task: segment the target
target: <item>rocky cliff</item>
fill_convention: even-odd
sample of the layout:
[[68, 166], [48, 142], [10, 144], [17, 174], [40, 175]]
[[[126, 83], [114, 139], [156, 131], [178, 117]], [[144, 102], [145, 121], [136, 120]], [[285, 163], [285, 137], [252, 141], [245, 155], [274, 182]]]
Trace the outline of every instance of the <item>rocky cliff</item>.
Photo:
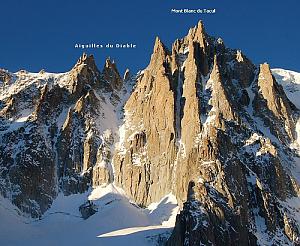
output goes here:
[[85, 191], [92, 187], [113, 183], [122, 188], [130, 199], [142, 207], [158, 201], [167, 194], [174, 193], [181, 207], [173, 232], [166, 245], [300, 245], [299, 208], [294, 201], [298, 199], [300, 194], [299, 178], [296, 174], [299, 145], [297, 131], [299, 110], [289, 99], [273, 75], [268, 64], [254, 65], [241, 51], [227, 48], [221, 38], [212, 37], [206, 33], [203, 23], [199, 22], [184, 38], [176, 40], [169, 50], [158, 37], [155, 42], [149, 65], [134, 77], [127, 70], [122, 79], [115, 63], [107, 58], [103, 70], [99, 71], [92, 56], [83, 55], [69, 72], [61, 74], [52, 74], [42, 71], [37, 74], [20, 71], [14, 74], [0, 69], [0, 192], [22, 210], [37, 218], [47, 210], [58, 193], [62, 192], [66, 195]]
[[[0, 188], [2, 196], [7, 197], [22, 210], [37, 218], [48, 209], [59, 191], [66, 195], [85, 191], [94, 184], [104, 181], [111, 182], [111, 174], [106, 170], [111, 170], [111, 154], [105, 154], [107, 144], [112, 145], [117, 127], [118, 116], [116, 112], [120, 101], [120, 97], [127, 93], [126, 89], [114, 63], [108, 59], [102, 72], [97, 69], [93, 56], [83, 55], [69, 72], [61, 74], [51, 74], [44, 71], [36, 74], [22, 71], [13, 74], [3, 70], [1, 77], [1, 142], [0, 151], [1, 183]], [[127, 89], [132, 85], [127, 80]]]

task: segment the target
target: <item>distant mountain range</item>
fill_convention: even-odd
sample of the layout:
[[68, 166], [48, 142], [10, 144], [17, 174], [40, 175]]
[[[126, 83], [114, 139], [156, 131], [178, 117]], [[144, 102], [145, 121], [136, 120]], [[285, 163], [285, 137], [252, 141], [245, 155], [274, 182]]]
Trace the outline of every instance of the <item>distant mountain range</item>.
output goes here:
[[149, 65], [137, 74], [131, 74], [128, 69], [122, 77], [114, 62], [107, 58], [102, 70], [98, 69], [92, 55], [83, 54], [69, 72], [57, 74], [45, 72], [31, 73], [24, 70], [14, 73], [0, 69], [0, 245], [151, 245], [186, 246], [203, 245], [300, 245], [300, 123], [300, 73], [281, 69], [270, 69], [269, 64], [254, 65], [241, 51], [227, 48], [222, 39], [208, 36], [201, 21], [183, 38], [175, 40], [170, 50], [157, 37]]

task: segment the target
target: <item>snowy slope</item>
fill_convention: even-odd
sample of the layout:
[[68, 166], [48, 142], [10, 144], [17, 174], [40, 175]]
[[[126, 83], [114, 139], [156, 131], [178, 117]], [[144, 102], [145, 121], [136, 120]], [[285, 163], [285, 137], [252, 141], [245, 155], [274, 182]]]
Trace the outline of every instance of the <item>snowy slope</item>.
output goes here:
[[[300, 110], [300, 73], [288, 70], [280, 69], [272, 69], [272, 73], [278, 83], [282, 85], [285, 92], [289, 100]], [[300, 116], [296, 125], [297, 136], [297, 140], [295, 144], [298, 145], [299, 151], [300, 153]], [[300, 177], [300, 173], [299, 176]], [[300, 182], [300, 178], [299, 179]]]
[[[68, 78], [68, 73], [56, 73], [58, 74], [45, 72], [35, 73], [29, 72], [22, 70], [11, 74], [12, 78], [12, 81], [8, 85], [0, 86], [0, 101], [27, 88], [31, 88], [35, 90], [42, 87], [47, 83], [50, 86], [57, 84], [61, 87], [67, 87], [68, 85], [66, 82]], [[1, 85], [1, 81], [0, 84]]]
[[[273, 76], [275, 77], [277, 82], [282, 85], [285, 92], [290, 101], [300, 110], [300, 73], [288, 70], [280, 69], [272, 69]], [[298, 221], [300, 220], [300, 197], [296, 197], [285, 200], [285, 202], [281, 202], [281, 204], [288, 212], [292, 214], [294, 218]], [[300, 160], [299, 156], [295, 158], [295, 165], [291, 167], [291, 171], [298, 182], [300, 182]], [[300, 156], [300, 116], [296, 124], [297, 139], [295, 143], [293, 143], [291, 147], [296, 149]]]
[[[68, 196], [59, 195], [51, 207], [40, 220], [27, 219], [21, 216], [19, 210], [15, 207], [7, 200], [2, 198], [0, 201], [0, 245], [50, 245], [112, 245], [154, 245], [159, 235], [164, 235], [171, 232], [178, 209], [175, 197], [170, 194], [164, 198], [158, 204], [152, 204], [146, 209], [142, 209], [131, 203], [126, 197], [121, 189], [117, 188], [113, 185], [109, 185], [105, 187], [99, 187], [90, 192]], [[82, 219], [79, 212], [78, 207], [88, 199], [91, 200], [97, 205], [98, 212], [86, 220]]]
[[[272, 69], [272, 73], [278, 83], [282, 85], [285, 92], [289, 100], [300, 110], [300, 73], [288, 70], [280, 69]], [[300, 148], [300, 119], [299, 117], [296, 127], [298, 137], [297, 141]]]
[[286, 94], [290, 100], [291, 101], [292, 101], [297, 108], [300, 109], [300, 73], [288, 70], [280, 69], [272, 69], [273, 74], [276, 79], [276, 81], [282, 85]]

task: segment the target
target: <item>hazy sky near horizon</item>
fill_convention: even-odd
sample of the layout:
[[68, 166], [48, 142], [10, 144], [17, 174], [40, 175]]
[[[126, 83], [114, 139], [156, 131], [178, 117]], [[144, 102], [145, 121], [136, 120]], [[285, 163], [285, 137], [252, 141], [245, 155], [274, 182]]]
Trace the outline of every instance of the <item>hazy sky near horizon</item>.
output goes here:
[[[127, 67], [135, 72], [146, 67], [149, 62], [156, 36], [159, 36], [166, 46], [170, 47], [173, 41], [186, 35], [189, 28], [197, 24], [199, 20], [203, 20], [207, 33], [222, 38], [228, 47], [240, 49], [255, 63], [269, 62], [272, 68], [284, 68], [300, 72], [300, 46], [300, 34], [299, 30], [300, 18], [300, 2], [296, 0], [287, 0], [283, 1], [275, 0], [175, 0], [128, 1], [66, 0], [46, 0], [42, 1], [32, 0], [1, 1], [0, 58], [0, 66], [13, 72], [22, 69], [37, 72], [43, 68], [47, 71], [54, 72], [63, 72], [69, 70], [83, 52], [95, 55], [98, 67], [102, 69], [106, 57], [110, 57], [115, 60], [122, 74]], [[114, 48], [90, 49], [74, 49], [75, 43], [82, 44], [94, 43], [98, 44], [117, 43], [132, 43], [138, 46], [134, 49], [118, 49]], [[187, 8], [192, 9], [216, 9], [216, 14], [175, 14], [170, 12], [172, 8], [179, 9]]]

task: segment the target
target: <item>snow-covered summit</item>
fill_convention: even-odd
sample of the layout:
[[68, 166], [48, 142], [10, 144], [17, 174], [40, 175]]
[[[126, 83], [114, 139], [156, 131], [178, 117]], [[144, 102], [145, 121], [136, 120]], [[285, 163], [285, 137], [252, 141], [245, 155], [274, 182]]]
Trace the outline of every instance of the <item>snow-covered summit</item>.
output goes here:
[[271, 69], [273, 74], [276, 79], [276, 81], [282, 85], [288, 97], [294, 104], [299, 110], [300, 108], [300, 73], [289, 70], [281, 69], [277, 68], [275, 69]]

